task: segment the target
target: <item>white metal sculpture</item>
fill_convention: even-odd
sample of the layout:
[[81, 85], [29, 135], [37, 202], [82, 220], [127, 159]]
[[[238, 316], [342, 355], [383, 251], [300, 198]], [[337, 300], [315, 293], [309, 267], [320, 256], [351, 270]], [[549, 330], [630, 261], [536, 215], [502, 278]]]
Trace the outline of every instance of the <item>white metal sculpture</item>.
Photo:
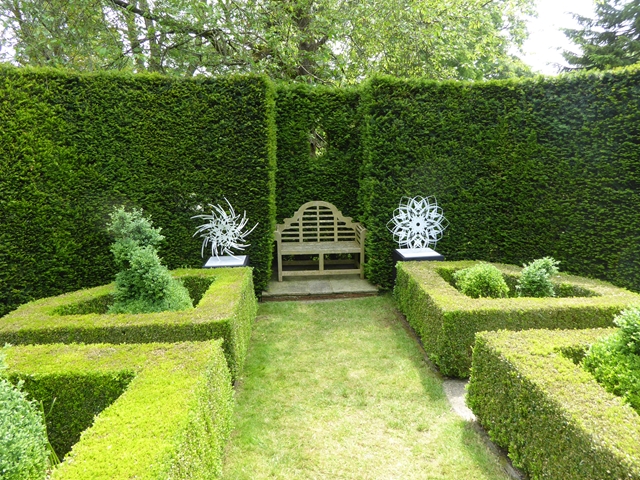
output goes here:
[[234, 257], [233, 250], [242, 250], [251, 245], [244, 243], [247, 236], [257, 227], [258, 223], [248, 231], [243, 231], [248, 221], [246, 217], [246, 210], [241, 216], [235, 212], [232, 206], [226, 198], [224, 198], [230, 208], [228, 213], [221, 205], [209, 205], [212, 209], [211, 215], [197, 215], [190, 218], [201, 218], [208, 221], [206, 224], [200, 225], [193, 236], [200, 235], [203, 239], [201, 253], [204, 258], [204, 249], [210, 244], [211, 248], [212, 256], [228, 254]]
[[433, 246], [441, 239], [448, 223], [434, 197], [425, 197], [417, 196], [413, 198], [402, 197], [399, 206], [394, 212], [394, 217], [388, 222], [387, 227], [393, 235], [394, 240], [398, 243], [400, 248], [427, 248]]

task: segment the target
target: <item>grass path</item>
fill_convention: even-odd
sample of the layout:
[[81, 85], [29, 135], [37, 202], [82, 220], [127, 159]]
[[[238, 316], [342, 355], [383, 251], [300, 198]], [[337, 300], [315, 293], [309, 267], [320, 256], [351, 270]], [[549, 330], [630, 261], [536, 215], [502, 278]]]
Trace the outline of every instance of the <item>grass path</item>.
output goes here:
[[244, 376], [236, 394], [235, 429], [226, 451], [224, 478], [230, 480], [252, 479], [403, 479], [508, 479], [499, 466], [499, 462], [486, 448], [475, 431], [452, 412], [443, 392], [441, 382], [426, 365], [415, 341], [405, 330], [389, 296], [312, 303], [284, 302], [261, 304], [245, 368]]

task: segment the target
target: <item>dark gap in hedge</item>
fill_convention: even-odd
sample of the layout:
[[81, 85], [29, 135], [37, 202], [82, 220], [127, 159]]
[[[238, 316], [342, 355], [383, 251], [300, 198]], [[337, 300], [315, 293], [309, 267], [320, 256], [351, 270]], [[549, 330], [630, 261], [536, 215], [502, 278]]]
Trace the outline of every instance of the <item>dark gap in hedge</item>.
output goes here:
[[23, 380], [22, 390], [26, 392], [30, 398], [43, 403], [46, 420], [48, 438], [61, 461], [80, 438], [81, 433], [92, 425], [95, 417], [122, 395], [135, 375], [133, 371], [124, 371], [115, 373], [104, 373], [96, 372], [88, 374], [56, 374], [36, 376], [24, 375], [13, 375], [8, 378], [14, 385]]

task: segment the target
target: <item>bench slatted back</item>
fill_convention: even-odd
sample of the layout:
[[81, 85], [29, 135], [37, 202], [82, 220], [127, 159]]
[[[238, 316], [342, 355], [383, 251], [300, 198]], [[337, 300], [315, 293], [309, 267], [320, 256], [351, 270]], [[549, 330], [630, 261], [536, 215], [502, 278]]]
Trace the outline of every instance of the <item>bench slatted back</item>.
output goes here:
[[284, 224], [276, 226], [276, 240], [283, 242], [322, 242], [357, 241], [361, 235], [363, 227], [359, 223], [354, 223], [350, 217], [344, 217], [340, 211], [331, 203], [320, 201], [314, 201], [303, 204], [292, 217], [284, 220]]

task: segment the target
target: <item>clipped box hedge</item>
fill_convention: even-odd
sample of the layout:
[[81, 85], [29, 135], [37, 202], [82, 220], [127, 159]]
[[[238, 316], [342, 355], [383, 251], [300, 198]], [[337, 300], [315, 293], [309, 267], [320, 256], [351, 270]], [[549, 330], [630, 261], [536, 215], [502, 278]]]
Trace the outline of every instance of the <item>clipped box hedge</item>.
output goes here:
[[615, 329], [588, 329], [555, 331], [545, 330], [484, 332], [477, 335], [473, 356], [473, 365], [468, 391], [467, 402], [494, 442], [507, 450], [514, 464], [524, 469], [532, 479], [595, 480], [640, 479], [640, 416], [620, 398], [605, 391], [590, 374], [575, 363], [588, 346], [603, 336], [612, 333]]
[[[474, 299], [461, 294], [453, 285], [452, 274], [457, 270], [474, 265], [475, 261], [459, 261], [455, 262], [411, 262], [399, 263], [395, 291], [395, 295], [400, 309], [420, 337], [428, 355], [444, 375], [465, 378], [469, 376], [472, 349], [475, 334], [480, 331], [492, 331], [501, 329], [518, 330], [539, 328], [556, 329], [573, 329], [611, 327], [614, 316], [630, 304], [640, 303], [640, 296], [624, 289], [615, 287], [605, 282], [561, 274], [556, 277], [560, 297], [548, 298], [508, 298], [496, 299], [486, 298]], [[493, 264], [502, 272], [512, 291], [522, 268], [501, 264]]]
[[[71, 451], [52, 475], [52, 480], [185, 479], [216, 479], [221, 475], [223, 449], [229, 434], [233, 402], [230, 375], [221, 346], [221, 340], [204, 342], [132, 344], [122, 345], [97, 344], [87, 345], [66, 345], [60, 344], [10, 347], [7, 353], [8, 375], [12, 381], [24, 380], [24, 388], [30, 396], [43, 403], [50, 438], [55, 445], [73, 446]], [[78, 429], [65, 429], [65, 422], [76, 422], [78, 417], [88, 421], [78, 443]], [[94, 385], [91, 391], [85, 390], [88, 384]], [[107, 402], [95, 407], [110, 396]]]
[[186, 269], [173, 271], [173, 275], [183, 280], [192, 297], [199, 301], [193, 310], [139, 314], [106, 314], [106, 309], [115, 287], [111, 284], [34, 301], [23, 305], [0, 320], [0, 344], [95, 343], [133, 343], [203, 341], [218, 338], [224, 339], [223, 347], [233, 379], [237, 378], [242, 370], [253, 323], [257, 310], [257, 306], [250, 267], [227, 269]]

